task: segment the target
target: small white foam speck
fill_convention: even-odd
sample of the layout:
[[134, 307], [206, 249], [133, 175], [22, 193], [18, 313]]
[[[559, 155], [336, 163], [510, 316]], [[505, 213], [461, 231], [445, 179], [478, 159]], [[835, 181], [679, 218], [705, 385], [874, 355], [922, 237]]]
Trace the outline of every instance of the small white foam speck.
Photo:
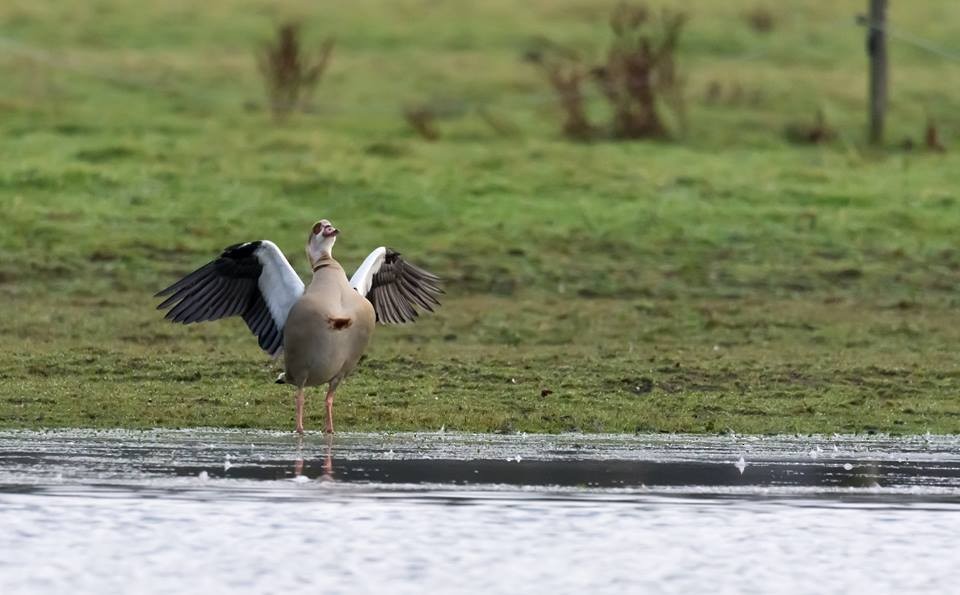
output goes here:
[[199, 480], [204, 481], [205, 481], [209, 480], [209, 476], [208, 472], [204, 470], [205, 471], [201, 471], [198, 475]]
[[293, 482], [298, 483], [305, 483], [310, 481], [310, 478], [304, 475], [296, 475], [292, 480]]
[[843, 465], [843, 469], [849, 471], [853, 469], [853, 465], [850, 463], [846, 463]]
[[233, 466], [230, 460], [230, 456], [228, 453], [225, 458], [224, 465], [224, 471], [228, 470]]
[[747, 465], [747, 464], [743, 456], [742, 455], [736, 463], [735, 462], [735, 466], [739, 471], [741, 475], [742, 475]]

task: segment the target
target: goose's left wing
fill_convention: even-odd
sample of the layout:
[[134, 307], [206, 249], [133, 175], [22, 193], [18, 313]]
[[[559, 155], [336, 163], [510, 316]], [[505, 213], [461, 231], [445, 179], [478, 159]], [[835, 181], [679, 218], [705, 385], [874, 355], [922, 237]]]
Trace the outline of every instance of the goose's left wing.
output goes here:
[[216, 320], [235, 315], [240, 315], [258, 339], [259, 346], [271, 356], [277, 356], [283, 344], [283, 332], [288, 312], [304, 292], [304, 284], [276, 245], [266, 239], [232, 245], [223, 250], [220, 256], [172, 285], [157, 293], [155, 297], [166, 297], [157, 309], [169, 309], [165, 317], [173, 322], [185, 324]]
[[377, 321], [386, 324], [399, 324], [413, 321], [419, 316], [418, 307], [432, 312], [434, 307], [439, 305], [438, 296], [443, 293], [438, 277], [408, 262], [397, 252], [385, 247], [379, 247], [368, 256], [350, 279], [351, 286], [368, 299], [374, 306]]

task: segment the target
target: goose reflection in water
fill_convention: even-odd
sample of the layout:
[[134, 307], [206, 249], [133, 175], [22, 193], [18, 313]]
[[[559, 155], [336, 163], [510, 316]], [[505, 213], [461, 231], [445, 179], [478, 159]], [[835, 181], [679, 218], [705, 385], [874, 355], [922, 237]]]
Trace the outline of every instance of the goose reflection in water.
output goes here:
[[[324, 461], [321, 467], [322, 475], [316, 479], [324, 481], [332, 481], [334, 478], [333, 469], [332, 446], [333, 437], [328, 434], [325, 438], [326, 447]], [[302, 435], [298, 435], [297, 440], [297, 457], [294, 461], [294, 481], [301, 481], [309, 480], [310, 478], [304, 475], [305, 463], [303, 453], [304, 439]]]

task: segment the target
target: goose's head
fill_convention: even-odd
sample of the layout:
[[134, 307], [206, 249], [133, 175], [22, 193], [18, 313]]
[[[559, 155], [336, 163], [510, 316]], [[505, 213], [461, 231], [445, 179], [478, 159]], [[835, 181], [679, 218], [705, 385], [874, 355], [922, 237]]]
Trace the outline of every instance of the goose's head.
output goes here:
[[327, 219], [322, 219], [314, 225], [308, 238], [306, 246], [306, 251], [311, 264], [316, 262], [325, 257], [332, 258], [332, 249], [339, 231]]

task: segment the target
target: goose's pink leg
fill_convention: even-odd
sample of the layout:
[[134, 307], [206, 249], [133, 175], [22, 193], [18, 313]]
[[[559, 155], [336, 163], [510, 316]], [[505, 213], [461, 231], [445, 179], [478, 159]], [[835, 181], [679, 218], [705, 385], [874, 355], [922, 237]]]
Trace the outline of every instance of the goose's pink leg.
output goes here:
[[332, 386], [328, 391], [325, 398], [326, 410], [326, 422], [325, 431], [329, 434], [334, 434], [333, 417], [333, 404], [335, 387]]
[[296, 397], [296, 432], [302, 435], [304, 432], [304, 427], [303, 422], [304, 414], [305, 392], [303, 387], [298, 387], [295, 397]]

